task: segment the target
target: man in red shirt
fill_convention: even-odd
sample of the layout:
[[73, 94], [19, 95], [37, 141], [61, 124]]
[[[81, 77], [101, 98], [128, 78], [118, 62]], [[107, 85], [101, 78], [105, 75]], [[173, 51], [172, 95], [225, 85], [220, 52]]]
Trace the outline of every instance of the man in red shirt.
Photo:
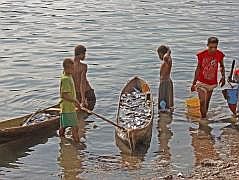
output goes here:
[[215, 37], [210, 37], [209, 39], [208, 37], [207, 49], [197, 54], [198, 62], [197, 69], [196, 67], [194, 79], [192, 84], [191, 91], [197, 91], [200, 101], [200, 107], [201, 117], [205, 119], [208, 111], [209, 104], [213, 90], [217, 86], [218, 82], [217, 78], [218, 70], [218, 64], [220, 65], [221, 77], [222, 75], [220, 82], [218, 83], [222, 86], [221, 87], [225, 85], [225, 70], [223, 61], [224, 55], [221, 51], [217, 49], [218, 44], [219, 40]]

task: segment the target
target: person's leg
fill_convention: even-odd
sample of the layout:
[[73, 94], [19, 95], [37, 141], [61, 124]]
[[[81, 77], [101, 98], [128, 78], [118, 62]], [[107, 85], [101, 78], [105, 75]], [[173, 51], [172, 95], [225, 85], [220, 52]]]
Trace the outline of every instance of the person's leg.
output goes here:
[[208, 111], [210, 102], [213, 91], [207, 91], [206, 105], [206, 114]]
[[163, 107], [160, 106], [161, 101], [164, 101], [166, 103], [166, 107], [165, 108], [167, 108], [167, 97], [166, 99], [168, 90], [166, 84], [167, 86], [166, 81], [161, 80], [160, 83], [159, 88], [159, 92], [158, 107], [158, 108], [160, 112], [163, 108]]
[[171, 79], [169, 81], [168, 90], [168, 94], [167, 103], [168, 107], [166, 108], [170, 109], [171, 112], [175, 111], [174, 110], [174, 98], [173, 87], [173, 83]]
[[202, 118], [206, 118], [207, 112], [207, 103], [208, 105], [207, 98], [207, 92], [205, 88], [198, 87], [200, 88], [197, 89], [200, 102], [200, 110]]
[[65, 133], [64, 122], [64, 113], [61, 113], [60, 116], [60, 122], [59, 135], [61, 137], [65, 137]]
[[158, 110], [162, 109], [160, 107], [161, 95], [160, 97], [161, 93], [160, 94], [161, 87], [161, 83], [159, 84], [158, 97]]
[[79, 136], [78, 131], [78, 127], [72, 127], [72, 134], [74, 142], [79, 143]]

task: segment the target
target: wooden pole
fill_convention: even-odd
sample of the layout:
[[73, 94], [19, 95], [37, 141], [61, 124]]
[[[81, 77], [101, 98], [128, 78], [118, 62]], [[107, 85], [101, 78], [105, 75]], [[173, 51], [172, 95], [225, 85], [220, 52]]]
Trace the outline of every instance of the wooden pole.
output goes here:
[[117, 127], [125, 131], [128, 131], [123, 127], [106, 118], [101, 115], [90, 110], [84, 107], [81, 107], [82, 110], [88, 112], [86, 113], [92, 114], [109, 123], [112, 125]]

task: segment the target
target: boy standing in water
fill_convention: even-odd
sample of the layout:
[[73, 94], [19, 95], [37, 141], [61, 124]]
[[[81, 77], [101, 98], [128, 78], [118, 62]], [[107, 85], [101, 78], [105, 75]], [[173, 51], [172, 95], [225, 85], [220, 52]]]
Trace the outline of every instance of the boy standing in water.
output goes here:
[[87, 79], [87, 68], [88, 70], [87, 64], [82, 63], [85, 59], [86, 53], [86, 49], [83, 45], [79, 45], [75, 47], [74, 69], [73, 78], [75, 83], [76, 93], [77, 98], [80, 103], [82, 103], [82, 105], [90, 110], [93, 110], [96, 102], [96, 99], [94, 91], [91, 87], [88, 80]]
[[61, 77], [60, 88], [60, 95], [61, 99], [60, 104], [61, 113], [60, 116], [60, 126], [59, 133], [60, 137], [64, 137], [65, 133], [65, 128], [68, 127], [72, 127], [72, 133], [73, 139], [75, 142], [79, 142], [78, 129], [77, 117], [76, 110], [76, 106], [80, 107], [80, 104], [76, 97], [74, 82], [72, 76], [72, 75], [74, 71], [74, 63], [71, 58], [66, 58], [63, 63], [64, 72]]
[[173, 83], [170, 76], [171, 72], [172, 64], [171, 52], [170, 48], [164, 45], [161, 45], [157, 50], [159, 57], [163, 62], [160, 68], [160, 79], [159, 92], [158, 107], [160, 111], [165, 111], [170, 110], [170, 112], [173, 112], [174, 101], [173, 92]]
[[216, 37], [209, 37], [208, 40], [207, 45], [207, 49], [197, 54], [198, 62], [197, 69], [196, 67], [194, 79], [192, 84], [191, 91], [197, 91], [200, 101], [200, 108], [201, 116], [202, 118], [206, 118], [212, 93], [214, 88], [217, 87], [218, 82], [217, 80], [218, 68], [218, 64], [220, 64], [220, 69], [222, 77], [219, 83], [221, 87], [225, 85], [225, 70], [223, 61], [224, 55], [221, 51], [217, 49], [217, 48], [219, 41]]

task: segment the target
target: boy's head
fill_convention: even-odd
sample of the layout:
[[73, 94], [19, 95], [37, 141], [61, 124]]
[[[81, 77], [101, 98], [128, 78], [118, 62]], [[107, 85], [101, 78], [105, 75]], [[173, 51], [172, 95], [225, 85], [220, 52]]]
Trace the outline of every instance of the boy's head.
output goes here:
[[211, 54], [212, 53], [216, 52], [219, 41], [218, 38], [214, 37], [209, 37], [208, 40], [207, 44], [208, 50]]
[[160, 59], [163, 60], [164, 55], [166, 54], [169, 49], [167, 46], [163, 45], [161, 45], [157, 50], [158, 54]]
[[85, 46], [81, 45], [79, 45], [75, 47], [75, 57], [79, 57], [81, 59], [79, 60], [84, 60], [85, 58], [86, 50]]
[[74, 70], [74, 63], [72, 59], [70, 58], [66, 58], [65, 60], [64, 58], [63, 64], [64, 72], [67, 74], [72, 74]]

